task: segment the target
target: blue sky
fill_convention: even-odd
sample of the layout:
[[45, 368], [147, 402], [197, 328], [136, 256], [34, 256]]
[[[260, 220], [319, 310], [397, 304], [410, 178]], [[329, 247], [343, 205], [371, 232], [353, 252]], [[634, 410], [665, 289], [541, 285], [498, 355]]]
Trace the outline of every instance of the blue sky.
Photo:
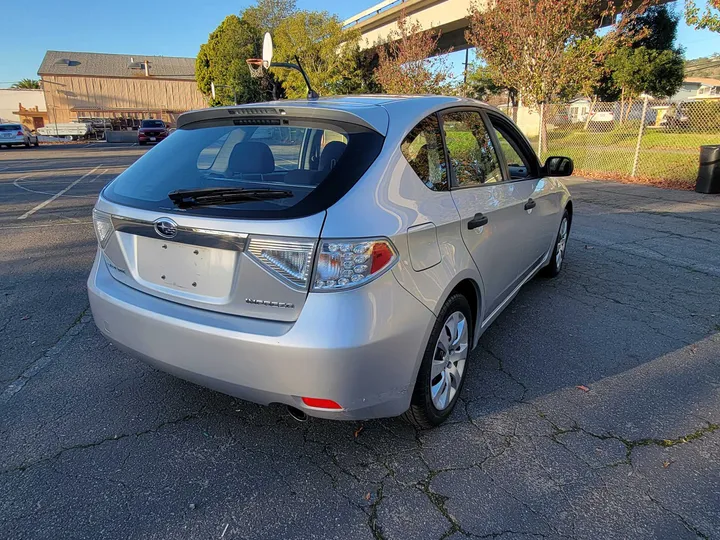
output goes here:
[[[10, 36], [14, 27], [18, 30], [14, 47], [6, 48], [0, 66], [0, 87], [5, 87], [22, 78], [37, 78], [37, 70], [47, 49], [115, 53], [134, 55], [196, 56], [200, 46], [224, 17], [252, 4], [252, 0], [132, 0], [84, 2], [72, 2], [53, 0], [34, 0], [31, 8], [22, 1], [6, 1], [0, 10], [5, 21], [3, 35]], [[681, 22], [679, 33], [679, 43], [686, 48], [686, 57], [690, 59], [720, 52], [720, 34], [707, 31], [696, 31]], [[331, 11], [344, 19], [375, 4], [379, 0], [334, 1], [326, 0], [297, 0], [300, 9]], [[461, 73], [464, 53], [458, 52], [450, 55], [456, 75]]]

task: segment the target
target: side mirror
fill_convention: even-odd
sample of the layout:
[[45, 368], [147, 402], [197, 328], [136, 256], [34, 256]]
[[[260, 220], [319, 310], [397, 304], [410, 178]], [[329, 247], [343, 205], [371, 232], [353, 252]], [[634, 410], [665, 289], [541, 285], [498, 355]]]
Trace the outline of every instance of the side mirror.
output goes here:
[[554, 176], [559, 177], [572, 175], [574, 168], [574, 164], [571, 158], [562, 156], [551, 156], [546, 159], [544, 167], [545, 173], [549, 176]]

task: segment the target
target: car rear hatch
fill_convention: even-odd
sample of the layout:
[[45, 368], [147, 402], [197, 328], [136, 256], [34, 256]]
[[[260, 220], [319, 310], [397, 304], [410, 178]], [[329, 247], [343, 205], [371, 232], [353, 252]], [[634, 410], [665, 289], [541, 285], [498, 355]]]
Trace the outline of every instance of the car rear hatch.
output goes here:
[[94, 211], [94, 220], [105, 263], [112, 276], [129, 287], [173, 302], [222, 313], [282, 321], [296, 321], [305, 301], [312, 275], [315, 251], [325, 218], [325, 210], [351, 188], [379, 154], [384, 137], [353, 114], [335, 114], [323, 120], [306, 108], [283, 114], [249, 114], [240, 119], [237, 112], [219, 109], [199, 117], [191, 115], [167, 141], [148, 152], [103, 191]]

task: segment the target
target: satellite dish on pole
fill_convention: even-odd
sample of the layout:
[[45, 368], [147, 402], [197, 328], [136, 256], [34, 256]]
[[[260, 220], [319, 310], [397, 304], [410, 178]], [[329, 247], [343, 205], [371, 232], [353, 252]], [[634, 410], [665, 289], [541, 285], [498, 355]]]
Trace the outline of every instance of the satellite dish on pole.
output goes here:
[[262, 55], [263, 65], [265, 69], [269, 68], [272, 61], [273, 51], [273, 45], [271, 36], [269, 32], [266, 32], [264, 36]]

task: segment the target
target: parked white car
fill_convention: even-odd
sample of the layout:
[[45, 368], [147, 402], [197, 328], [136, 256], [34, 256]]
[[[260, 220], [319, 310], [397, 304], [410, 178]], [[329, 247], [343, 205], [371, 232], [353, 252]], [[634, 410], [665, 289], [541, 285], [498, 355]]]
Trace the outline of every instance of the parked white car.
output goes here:
[[21, 146], [30, 147], [31, 145], [36, 147], [39, 146], [39, 141], [37, 135], [31, 132], [28, 128], [21, 124], [15, 123], [8, 123], [4, 124], [0, 124], [0, 146], [10, 147], [11, 146]]
[[611, 111], [596, 111], [591, 114], [590, 119], [591, 122], [614, 122], [614, 113]]

